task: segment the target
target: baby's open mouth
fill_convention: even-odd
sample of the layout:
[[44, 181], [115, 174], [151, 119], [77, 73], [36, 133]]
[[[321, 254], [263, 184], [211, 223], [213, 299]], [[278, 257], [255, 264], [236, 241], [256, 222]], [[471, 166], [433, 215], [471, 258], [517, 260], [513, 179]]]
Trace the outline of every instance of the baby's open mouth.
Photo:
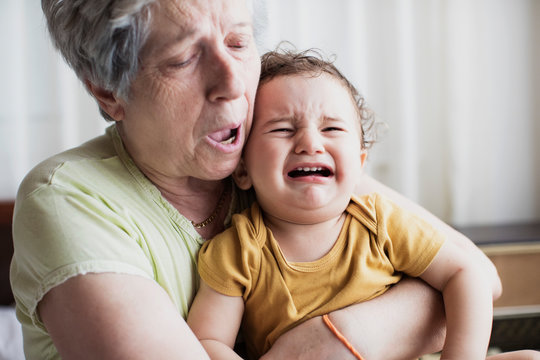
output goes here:
[[309, 176], [317, 176], [328, 177], [332, 175], [332, 171], [330, 169], [321, 167], [299, 167], [295, 169], [294, 169], [288, 173], [288, 176], [295, 178]]

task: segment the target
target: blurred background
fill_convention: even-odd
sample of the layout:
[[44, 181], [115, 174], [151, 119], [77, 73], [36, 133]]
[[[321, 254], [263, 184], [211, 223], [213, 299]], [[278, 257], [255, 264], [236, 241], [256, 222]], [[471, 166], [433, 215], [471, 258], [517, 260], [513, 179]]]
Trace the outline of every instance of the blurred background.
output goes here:
[[[258, 0], [256, 10], [261, 51], [272, 49], [282, 40], [289, 40], [299, 49], [315, 47], [336, 58], [336, 64], [362, 93], [379, 121], [385, 123], [380, 140], [370, 152], [367, 171], [374, 177], [419, 203], [447, 222], [461, 226], [540, 222], [540, 109], [540, 0]], [[0, 37], [3, 50], [0, 65], [0, 200], [12, 200], [24, 175], [38, 162], [55, 153], [74, 146], [103, 132], [107, 124], [99, 115], [95, 103], [52, 47], [47, 35], [39, 0], [1, 0], [0, 5]]]
[[[255, 0], [256, 30], [261, 53], [274, 48], [282, 40], [290, 41], [299, 49], [318, 48], [328, 56], [335, 56], [337, 66], [362, 93], [381, 124], [380, 140], [370, 152], [366, 171], [372, 176], [422, 205], [445, 221], [457, 227], [479, 245], [497, 267], [503, 283], [504, 294], [496, 303], [491, 345], [495, 349], [510, 350], [526, 348], [540, 349], [540, 132], [540, 0]], [[9, 287], [8, 268], [12, 252], [11, 219], [16, 191], [25, 174], [40, 161], [102, 133], [107, 124], [100, 116], [96, 104], [50, 44], [38, 0], [0, 0], [0, 254], [1, 305], [11, 305], [13, 300]], [[17, 348], [19, 357], [3, 357], [22, 359], [20, 334], [15, 330], [8, 330], [17, 340], [7, 340]], [[17, 328], [13, 309], [9, 308], [10, 324]]]

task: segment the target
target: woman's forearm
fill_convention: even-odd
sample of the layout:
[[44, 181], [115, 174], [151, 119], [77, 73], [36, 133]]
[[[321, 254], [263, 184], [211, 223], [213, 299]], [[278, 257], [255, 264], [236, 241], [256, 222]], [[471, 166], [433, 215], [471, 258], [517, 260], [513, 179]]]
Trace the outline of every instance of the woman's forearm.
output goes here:
[[331, 319], [337, 327], [366, 359], [410, 359], [441, 350], [444, 343], [446, 332], [444, 306], [441, 294], [420, 279], [405, 278], [384, 294], [376, 298], [366, 302], [354, 305], [330, 314]]
[[[444, 309], [441, 294], [419, 279], [405, 278], [384, 294], [372, 300], [330, 313], [331, 321], [347, 338], [365, 359], [412, 359], [421, 355], [438, 351], [442, 348], [445, 336], [445, 322]], [[288, 358], [321, 360], [330, 359], [355, 359], [352, 354], [328, 329], [320, 317], [305, 322], [281, 336], [271, 349], [262, 359], [267, 360]]]
[[235, 351], [225, 344], [216, 340], [201, 340], [201, 343], [208, 354], [212, 360], [241, 360], [242, 358], [234, 352]]

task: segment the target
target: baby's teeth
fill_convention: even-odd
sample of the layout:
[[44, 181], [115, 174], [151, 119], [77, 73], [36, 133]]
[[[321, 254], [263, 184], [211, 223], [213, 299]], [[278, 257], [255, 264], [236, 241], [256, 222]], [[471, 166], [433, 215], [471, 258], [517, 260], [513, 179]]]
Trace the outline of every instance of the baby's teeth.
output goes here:
[[311, 171], [313, 172], [316, 171], [321, 171], [322, 169], [322, 167], [300, 167], [296, 170], [301, 171], [307, 172]]

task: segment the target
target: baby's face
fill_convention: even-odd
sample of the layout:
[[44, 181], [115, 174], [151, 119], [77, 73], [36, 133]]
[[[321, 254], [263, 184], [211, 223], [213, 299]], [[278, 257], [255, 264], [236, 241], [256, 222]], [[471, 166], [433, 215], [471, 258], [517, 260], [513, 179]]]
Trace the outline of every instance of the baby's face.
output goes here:
[[262, 85], [257, 93], [253, 126], [244, 152], [244, 163], [247, 171], [248, 183], [254, 186], [259, 203], [267, 216], [272, 216], [288, 221], [305, 224], [323, 221], [340, 215], [346, 207], [360, 177], [365, 155], [361, 147], [361, 137], [359, 121], [351, 96], [342, 84], [328, 74], [324, 73], [316, 77], [307, 75], [279, 76]]

